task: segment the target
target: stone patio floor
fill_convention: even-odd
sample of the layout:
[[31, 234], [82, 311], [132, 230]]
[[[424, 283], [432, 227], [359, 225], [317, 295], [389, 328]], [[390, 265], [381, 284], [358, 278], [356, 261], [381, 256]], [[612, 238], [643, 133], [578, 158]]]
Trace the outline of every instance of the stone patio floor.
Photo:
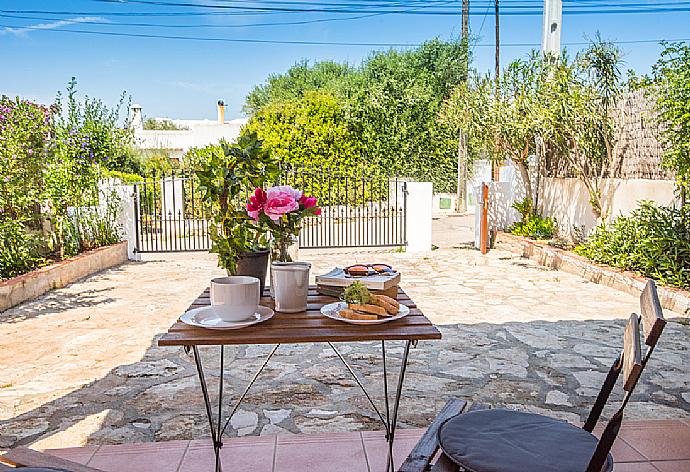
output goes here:
[[[40, 448], [205, 439], [209, 435], [193, 360], [178, 348], [157, 348], [156, 341], [214, 276], [221, 274], [212, 255], [197, 253], [130, 263], [96, 275], [0, 314], [0, 449], [22, 444]], [[469, 249], [445, 248], [425, 254], [354, 251], [301, 251], [300, 258], [314, 263], [313, 273], [322, 273], [337, 264], [386, 261], [403, 270], [403, 287], [444, 334], [441, 342], [422, 342], [412, 352], [400, 413], [401, 428], [425, 427], [448, 398], [454, 397], [541, 412], [575, 422], [583, 420], [610, 365], [622, 345], [623, 324], [631, 312], [639, 310], [637, 298], [557, 271], [550, 271], [507, 252], [493, 251], [486, 256]], [[373, 412], [327, 345], [282, 346], [230, 425], [229, 436], [241, 436], [381, 430]], [[690, 329], [679, 314], [667, 312], [670, 322], [626, 412], [626, 419], [690, 418]], [[242, 389], [270, 346], [248, 346], [226, 349], [226, 386], [235, 391]], [[381, 402], [380, 344], [354, 343], [340, 348]], [[215, 349], [203, 349], [205, 365], [212, 370], [219, 365]], [[217, 376], [208, 378], [213, 392]], [[401, 347], [388, 351], [400, 357]], [[620, 398], [618, 394], [611, 399], [612, 408]]]

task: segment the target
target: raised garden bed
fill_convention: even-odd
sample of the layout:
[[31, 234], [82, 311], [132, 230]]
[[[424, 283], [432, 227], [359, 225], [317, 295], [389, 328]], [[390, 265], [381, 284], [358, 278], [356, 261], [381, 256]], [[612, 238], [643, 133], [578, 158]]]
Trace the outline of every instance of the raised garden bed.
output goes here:
[[[496, 239], [496, 247], [517, 253], [538, 263], [543, 266], [581, 276], [587, 280], [627, 292], [635, 296], [639, 296], [647, 279], [639, 274], [605, 265], [595, 263], [572, 252], [550, 246], [545, 242], [532, 240], [527, 238], [506, 233], [499, 232]], [[683, 314], [690, 314], [690, 291], [680, 289], [672, 287], [658, 286], [658, 292], [663, 308]]]
[[0, 312], [26, 301], [37, 297], [52, 289], [59, 288], [89, 275], [121, 264], [127, 261], [127, 240], [115, 244], [95, 249], [8, 280], [0, 282]]

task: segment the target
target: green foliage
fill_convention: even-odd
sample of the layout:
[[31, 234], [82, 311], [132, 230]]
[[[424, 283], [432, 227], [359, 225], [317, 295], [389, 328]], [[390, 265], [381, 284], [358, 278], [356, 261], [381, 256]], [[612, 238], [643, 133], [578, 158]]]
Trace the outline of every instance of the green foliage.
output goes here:
[[145, 178], [142, 175], [110, 170], [105, 170], [102, 176], [109, 178], [118, 179], [124, 184], [130, 185], [139, 183], [144, 182]]
[[308, 61], [304, 60], [292, 66], [285, 74], [276, 74], [269, 76], [266, 84], [258, 85], [248, 94], [244, 107], [246, 113], [253, 115], [271, 103], [298, 100], [307, 92], [319, 90], [333, 90], [337, 88], [339, 82], [347, 77], [353, 70], [349, 65], [326, 61], [317, 62], [310, 66]]
[[679, 208], [658, 206], [649, 201], [644, 201], [628, 216], [619, 216], [612, 223], [599, 225], [586, 242], [575, 248], [576, 252], [594, 261], [629, 270], [633, 270], [667, 284], [690, 289], [690, 206]]
[[124, 95], [117, 108], [109, 109], [99, 100], [87, 98], [81, 101], [76, 98], [76, 82], [73, 78], [67, 88], [66, 96], [58, 95], [56, 105], [49, 107], [40, 106], [25, 100], [0, 97], [0, 200], [0, 226], [2, 230], [2, 266], [0, 276], [5, 278], [30, 270], [50, 260], [58, 260], [84, 249], [115, 242], [120, 236], [107, 225], [114, 226], [117, 216], [111, 211], [106, 216], [90, 217], [75, 228], [72, 213], [75, 209], [99, 205], [98, 182], [104, 168], [124, 152], [131, 140], [131, 132], [118, 127], [119, 111], [124, 102]]
[[20, 221], [11, 219], [7, 219], [0, 217], [0, 280], [11, 278], [30, 271], [38, 267], [44, 263], [45, 259], [41, 252], [44, 245], [40, 235], [30, 230]]
[[122, 239], [122, 229], [117, 222], [118, 218], [120, 200], [115, 193], [102, 196], [105, 204], [93, 207], [84, 207], [76, 209], [69, 217], [65, 226], [65, 255], [69, 257], [90, 250], [100, 247], [117, 243]]
[[188, 150], [183, 157], [182, 167], [192, 171], [197, 169], [206, 165], [208, 161], [215, 157], [216, 158], [222, 158], [224, 155], [223, 147], [219, 144], [212, 144], [201, 148], [193, 147]]
[[236, 270], [237, 262], [241, 253], [254, 251], [265, 245], [262, 237], [266, 231], [255, 225], [253, 221], [247, 214], [245, 196], [249, 195], [256, 187], [262, 187], [265, 183], [275, 181], [279, 173], [279, 168], [255, 133], [243, 133], [233, 145], [221, 140], [222, 154], [209, 151], [207, 160], [200, 163], [195, 175], [199, 180], [199, 189], [205, 204], [209, 207], [214, 223], [210, 228], [210, 235], [213, 242], [211, 252], [218, 253], [219, 265], [233, 274]]
[[556, 220], [550, 217], [543, 217], [540, 215], [533, 215], [528, 220], [515, 223], [509, 231], [513, 234], [539, 240], [550, 239], [554, 237], [557, 233], [558, 229]]
[[51, 113], [50, 109], [19, 98], [13, 99], [3, 95], [0, 99], [0, 219], [15, 219], [34, 224], [38, 223], [39, 207], [44, 195], [44, 169], [50, 155], [47, 143], [51, 130], [50, 121]]
[[544, 217], [535, 212], [532, 201], [529, 197], [525, 197], [522, 201], [517, 201], [511, 206], [521, 214], [521, 221], [514, 224], [509, 230], [513, 234], [534, 239], [550, 239], [557, 235], [558, 229], [557, 223], [555, 219], [548, 217]]
[[367, 304], [371, 298], [371, 294], [367, 287], [363, 283], [359, 281], [355, 281], [347, 287], [344, 292], [344, 300], [349, 304]]
[[143, 123], [143, 130], [159, 130], [170, 131], [187, 130], [188, 127], [178, 125], [168, 119], [164, 119], [146, 118]]
[[658, 61], [653, 67], [652, 76], [650, 84], [657, 100], [657, 109], [661, 120], [665, 127], [661, 137], [666, 149], [664, 154], [665, 164], [676, 172], [678, 185], [685, 200], [690, 184], [690, 46], [686, 43], [662, 43], [665, 47]]
[[255, 115], [244, 129], [242, 133], [255, 133], [262, 141], [264, 147], [278, 160], [284, 163], [293, 164], [319, 165], [335, 163], [345, 166], [356, 166], [361, 156], [361, 144], [351, 128], [341, 102], [330, 93], [319, 91], [306, 91], [300, 101], [283, 101], [270, 103], [264, 107]]
[[322, 62], [310, 66], [305, 62], [296, 65], [284, 74], [271, 76], [266, 84], [256, 87], [248, 96], [245, 108], [252, 115], [248, 128], [257, 133], [277, 157], [291, 163], [324, 164], [346, 168], [363, 161], [369, 169], [432, 181], [438, 191], [452, 190], [456, 184], [457, 135], [439, 116], [442, 102], [450, 96], [453, 89], [466, 79], [467, 49], [462, 43], [432, 40], [413, 50], [375, 52], [358, 67]]

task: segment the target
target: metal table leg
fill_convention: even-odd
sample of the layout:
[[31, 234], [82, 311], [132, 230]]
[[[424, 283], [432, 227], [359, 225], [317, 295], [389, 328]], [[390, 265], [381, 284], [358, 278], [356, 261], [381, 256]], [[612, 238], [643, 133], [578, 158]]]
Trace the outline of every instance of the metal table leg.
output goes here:
[[197, 346], [193, 344], [192, 349], [199, 378], [210, 428], [214, 451], [215, 461], [215, 472], [222, 472], [220, 455], [220, 451], [223, 445], [222, 440], [223, 435], [232, 418], [238, 409], [250, 389], [264, 369], [280, 345], [278, 343], [271, 351], [259, 369], [248, 384], [244, 391], [223, 423], [222, 409], [223, 405], [224, 354], [224, 345], [220, 345], [220, 366], [217, 419], [214, 421], [211, 401], [200, 355]]
[[403, 356], [401, 363], [397, 386], [393, 403], [392, 416], [391, 413], [388, 383], [386, 352], [385, 341], [382, 341], [382, 355], [384, 379], [384, 388], [385, 418], [376, 405], [368, 392], [352, 368], [341, 354], [332, 343], [328, 343], [354, 379], [379, 417], [386, 431], [386, 439], [388, 446], [386, 472], [394, 472], [395, 467], [393, 457], [393, 448], [397, 423], [399, 404], [402, 392], [402, 388], [408, 362], [409, 352], [412, 345], [416, 345], [416, 341], [408, 340], [405, 345]]

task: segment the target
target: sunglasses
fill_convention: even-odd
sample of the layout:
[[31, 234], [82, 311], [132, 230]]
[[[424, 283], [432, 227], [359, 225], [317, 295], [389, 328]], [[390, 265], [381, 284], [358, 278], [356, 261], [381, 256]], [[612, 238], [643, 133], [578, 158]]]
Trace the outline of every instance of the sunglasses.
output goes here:
[[391, 266], [387, 264], [380, 264], [356, 264], [345, 268], [344, 271], [346, 274], [352, 277], [361, 277], [382, 274], [394, 274], [395, 270]]

